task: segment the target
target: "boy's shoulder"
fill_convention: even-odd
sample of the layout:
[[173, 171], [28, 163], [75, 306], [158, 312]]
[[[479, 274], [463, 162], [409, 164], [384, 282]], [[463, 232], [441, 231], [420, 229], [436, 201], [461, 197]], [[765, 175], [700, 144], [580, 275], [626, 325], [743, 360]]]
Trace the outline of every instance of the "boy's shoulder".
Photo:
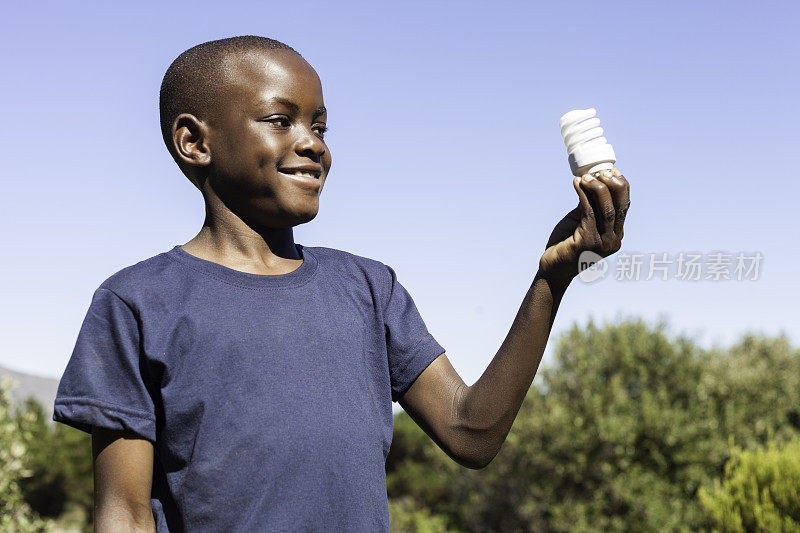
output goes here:
[[312, 253], [316, 255], [319, 260], [325, 261], [339, 267], [345, 268], [348, 266], [353, 266], [365, 269], [371, 272], [381, 271], [387, 268], [385, 264], [378, 260], [343, 250], [329, 247], [317, 246], [303, 246], [304, 249], [310, 249]]
[[391, 282], [390, 267], [383, 262], [376, 259], [335, 248], [319, 246], [304, 246], [303, 249], [309, 249], [322, 266], [323, 270], [328, 274], [343, 276], [353, 282], [362, 281], [371, 286], [376, 285], [384, 286]]
[[158, 292], [172, 285], [176, 277], [181, 276], [181, 266], [169, 257], [170, 251], [159, 253], [141, 260], [135, 263], [120, 269], [109, 276], [99, 285], [98, 289], [105, 289], [114, 293], [122, 299], [129, 303], [136, 300], [138, 296], [145, 292]]

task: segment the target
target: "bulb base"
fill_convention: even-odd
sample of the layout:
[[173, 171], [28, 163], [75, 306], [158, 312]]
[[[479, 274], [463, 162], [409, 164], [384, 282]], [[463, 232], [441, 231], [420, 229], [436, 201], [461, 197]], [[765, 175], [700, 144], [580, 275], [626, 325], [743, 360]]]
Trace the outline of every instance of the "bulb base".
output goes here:
[[581, 176], [585, 174], [613, 168], [616, 158], [612, 145], [591, 142], [584, 145], [576, 147], [572, 153], [570, 153], [568, 159], [572, 173], [576, 176]]

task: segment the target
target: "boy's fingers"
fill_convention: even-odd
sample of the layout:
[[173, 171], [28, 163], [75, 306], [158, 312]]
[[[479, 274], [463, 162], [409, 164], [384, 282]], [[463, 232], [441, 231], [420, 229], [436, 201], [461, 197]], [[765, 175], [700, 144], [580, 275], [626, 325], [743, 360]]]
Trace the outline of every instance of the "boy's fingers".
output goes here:
[[579, 197], [579, 206], [582, 212], [582, 219], [581, 224], [585, 224], [586, 229], [593, 235], [597, 233], [597, 230], [595, 220], [594, 211], [586, 194], [581, 186], [582, 178], [580, 177], [574, 177], [573, 181], [573, 185]]
[[621, 238], [622, 234], [624, 221], [629, 205], [629, 186], [627, 181], [621, 173], [615, 168], [608, 171], [602, 171], [600, 174], [600, 179], [606, 186], [609, 190], [612, 197], [615, 210], [614, 231], [615, 235]]
[[603, 238], [604, 244], [613, 240], [614, 223], [616, 212], [613, 199], [609, 189], [600, 178], [585, 176], [582, 179], [582, 186], [589, 191], [595, 201], [595, 218], [598, 231]]
[[615, 221], [615, 228], [619, 227], [614, 231], [622, 239], [624, 222], [630, 205], [629, 183], [624, 176], [620, 173], [617, 177], [621, 184], [618, 188], [617, 218]]

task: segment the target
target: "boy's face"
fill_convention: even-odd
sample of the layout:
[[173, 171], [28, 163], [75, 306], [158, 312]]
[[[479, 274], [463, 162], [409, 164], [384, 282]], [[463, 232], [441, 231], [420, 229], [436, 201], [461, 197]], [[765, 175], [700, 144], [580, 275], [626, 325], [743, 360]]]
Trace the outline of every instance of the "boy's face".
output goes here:
[[[210, 170], [206, 186], [212, 188], [228, 209], [247, 222], [270, 228], [288, 228], [311, 220], [318, 214], [320, 194], [331, 166], [331, 155], [323, 138], [327, 118], [324, 106], [321, 83], [315, 71], [302, 57], [292, 51], [276, 50], [265, 52], [252, 52], [227, 58], [228, 81], [222, 86], [217, 105], [208, 122], [208, 146], [210, 154]], [[297, 168], [311, 173], [314, 177], [295, 176]]]

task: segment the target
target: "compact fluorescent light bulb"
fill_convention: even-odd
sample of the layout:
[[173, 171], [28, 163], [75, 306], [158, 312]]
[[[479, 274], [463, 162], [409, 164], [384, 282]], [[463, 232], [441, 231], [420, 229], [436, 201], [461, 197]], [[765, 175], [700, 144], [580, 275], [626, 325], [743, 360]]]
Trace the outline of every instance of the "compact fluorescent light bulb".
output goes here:
[[578, 176], [588, 173], [593, 173], [613, 168], [616, 158], [613, 148], [603, 136], [603, 129], [599, 127], [600, 120], [595, 117], [597, 111], [593, 108], [583, 110], [573, 110], [563, 115], [558, 122], [567, 149], [569, 162], [573, 175]]

